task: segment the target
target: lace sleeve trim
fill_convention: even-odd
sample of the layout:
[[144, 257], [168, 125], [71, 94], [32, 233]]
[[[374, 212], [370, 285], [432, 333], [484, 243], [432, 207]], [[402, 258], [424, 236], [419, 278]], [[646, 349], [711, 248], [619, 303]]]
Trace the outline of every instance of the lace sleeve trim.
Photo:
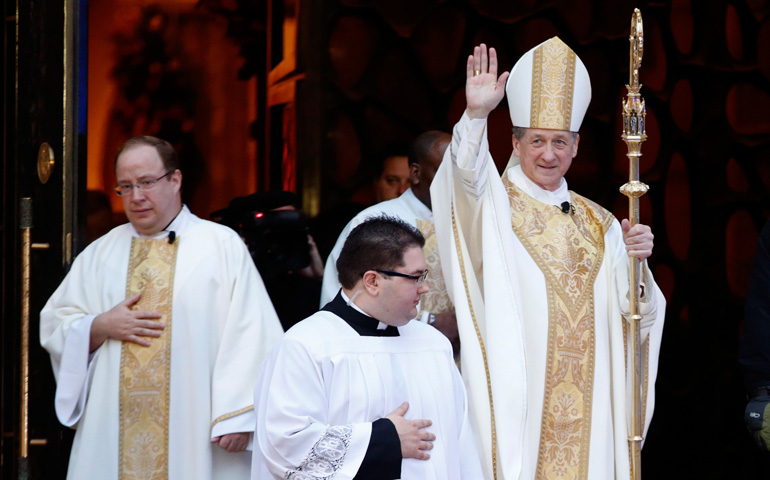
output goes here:
[[324, 434], [312, 448], [308, 455], [299, 467], [286, 473], [284, 480], [332, 480], [343, 464], [345, 456], [348, 450], [353, 429], [351, 425], [333, 426], [327, 428]]

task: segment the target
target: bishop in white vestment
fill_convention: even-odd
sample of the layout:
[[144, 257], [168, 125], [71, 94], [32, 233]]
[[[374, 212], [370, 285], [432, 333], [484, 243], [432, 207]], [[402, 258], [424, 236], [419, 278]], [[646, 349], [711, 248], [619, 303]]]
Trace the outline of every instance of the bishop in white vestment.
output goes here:
[[[468, 58], [466, 96], [469, 106], [454, 129], [452, 143], [430, 189], [446, 285], [455, 305], [462, 346], [462, 368], [486, 479], [626, 479], [630, 478], [628, 438], [631, 352], [626, 350], [629, 254], [645, 259], [653, 250], [650, 227], [622, 225], [605, 209], [571, 191], [563, 177], [577, 153], [578, 130], [590, 98], [590, 84], [583, 63], [560, 39], [554, 38], [529, 51], [511, 71], [498, 76], [496, 53], [482, 45]], [[665, 307], [665, 300], [644, 261], [641, 303], [644, 371], [643, 398], [644, 431], [651, 420], [654, 404], [654, 388]], [[514, 156], [500, 178], [489, 152], [487, 140], [487, 115], [500, 101], [506, 89], [514, 128]]]

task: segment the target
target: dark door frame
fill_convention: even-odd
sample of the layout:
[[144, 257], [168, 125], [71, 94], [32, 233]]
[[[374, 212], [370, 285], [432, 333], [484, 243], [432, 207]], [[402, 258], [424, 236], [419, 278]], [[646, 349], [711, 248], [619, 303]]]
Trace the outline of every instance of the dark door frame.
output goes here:
[[[3, 67], [2, 111], [3, 117], [1, 187], [0, 229], [2, 308], [0, 319], [0, 404], [2, 411], [0, 418], [0, 478], [64, 479], [72, 434], [60, 425], [53, 409], [55, 386], [48, 355], [39, 344], [39, 311], [65, 274], [74, 256], [83, 246], [84, 218], [83, 214], [86, 172], [85, 150], [86, 118], [87, 0], [65, 0], [59, 3], [17, 0], [3, 2]], [[28, 414], [27, 418], [29, 447], [21, 448], [23, 385], [21, 360], [22, 266], [22, 245], [20, 204], [22, 198], [30, 198], [32, 207], [30, 240], [41, 247], [30, 252], [29, 339]], [[47, 182], [38, 172], [38, 152], [43, 143], [50, 145], [54, 160]]]

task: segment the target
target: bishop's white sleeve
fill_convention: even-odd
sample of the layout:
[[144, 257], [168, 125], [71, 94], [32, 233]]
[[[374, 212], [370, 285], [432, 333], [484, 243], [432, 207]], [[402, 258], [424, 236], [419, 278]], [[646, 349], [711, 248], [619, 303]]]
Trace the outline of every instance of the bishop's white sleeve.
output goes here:
[[[431, 185], [431, 193], [436, 232], [444, 231], [439, 238], [444, 238], [447, 232], [439, 225], [451, 218], [455, 218], [468, 252], [468, 259], [477, 277], [481, 279], [482, 251], [482, 206], [490, 201], [493, 182], [500, 184], [500, 178], [489, 150], [486, 119], [471, 119], [465, 112], [454, 128], [451, 143]], [[439, 254], [443, 259], [449, 252], [440, 240]], [[451, 272], [444, 271], [444, 279], [451, 277]], [[451, 204], [455, 211], [447, 210]]]
[[449, 365], [453, 372], [456, 404], [463, 406], [458, 423], [459, 427], [459, 433], [458, 444], [460, 452], [460, 478], [463, 480], [475, 480], [484, 478], [478, 449], [468, 414], [468, 404], [466, 390], [461, 376], [454, 364]]
[[[659, 354], [665, 318], [666, 300], [653, 278], [646, 261], [642, 262], [640, 283], [643, 287], [644, 295], [639, 297], [639, 313], [642, 317], [640, 324], [641, 370], [639, 378], [644, 379], [641, 392], [642, 397], [643, 435], [645, 437], [653, 415], [655, 403], [655, 382], [657, 377]], [[621, 228], [619, 222], [614, 220], [606, 237], [605, 258], [612, 263], [611, 268], [614, 268], [615, 290], [621, 313], [627, 320], [630, 314], [629, 285], [630, 262], [626, 251]], [[626, 398], [631, 399], [633, 390], [631, 370], [635, 353], [627, 347], [624, 361], [629, 367], [626, 374]], [[631, 401], [626, 401], [626, 418], [630, 432], [631, 412]], [[623, 342], [619, 348], [624, 348]]]
[[[616, 219], [611, 226], [607, 238], [608, 246], [613, 246], [614, 250], [610, 250], [606, 253], [612, 256], [616, 271], [615, 275], [617, 295], [620, 302], [621, 313], [627, 318], [630, 314], [629, 283], [630, 261], [626, 251], [621, 227]], [[640, 323], [641, 341], [645, 341], [658, 316], [658, 297], [662, 296], [649, 268], [647, 262], [643, 261], [641, 265], [641, 273], [640, 284], [644, 293], [639, 299], [639, 314], [643, 316]]]
[[256, 446], [252, 464], [252, 479], [262, 479], [261, 473], [268, 472], [276, 479], [307, 478], [333, 478], [337, 480], [350, 480], [356, 476], [365, 458], [372, 433], [372, 423], [331, 424], [328, 413], [330, 409], [320, 365], [314, 361], [310, 353], [300, 342], [284, 338], [261, 367], [260, 374], [255, 393], [255, 402], [257, 409]]
[[455, 174], [461, 181], [466, 194], [476, 199], [480, 197], [486, 187], [490, 165], [494, 166], [489, 150], [487, 134], [487, 119], [471, 119], [465, 111], [453, 130], [452, 141], [450, 150], [453, 164], [455, 168]]

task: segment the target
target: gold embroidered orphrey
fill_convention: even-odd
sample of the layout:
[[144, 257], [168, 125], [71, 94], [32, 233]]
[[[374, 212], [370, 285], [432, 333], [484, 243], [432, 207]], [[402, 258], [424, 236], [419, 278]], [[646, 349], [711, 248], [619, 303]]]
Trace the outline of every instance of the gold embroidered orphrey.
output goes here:
[[505, 178], [505, 185], [509, 196], [513, 230], [546, 279], [549, 315], [548, 352], [536, 479], [560, 480], [587, 479], [594, 375], [594, 350], [595, 346], [593, 286], [602, 263], [604, 252], [604, 235], [614, 218], [609, 212], [587, 199], [571, 192], [575, 212], [566, 215], [557, 207], [540, 203], [525, 194]]
[[534, 50], [533, 56], [530, 128], [563, 130], [570, 131], [573, 99], [576, 55], [568, 46], [557, 37], [553, 37]]
[[423, 248], [424, 257], [429, 270], [429, 274], [426, 281], [430, 290], [421, 296], [421, 302], [420, 307], [422, 311], [438, 314], [454, 311], [454, 307], [448, 294], [444, 278], [442, 274], [440, 262], [438, 254], [438, 245], [434, 222], [417, 219], [417, 229], [421, 232], [425, 239], [425, 244]]
[[133, 308], [138, 310], [155, 311], [163, 315], [160, 321], [167, 325], [161, 336], [153, 339], [148, 348], [129, 342], [123, 342], [121, 350], [119, 480], [168, 480], [168, 435], [171, 338], [171, 319], [174, 273], [179, 241], [170, 244], [166, 239], [150, 239], [132, 238], [126, 292], [127, 298], [141, 291], [142, 296]]

